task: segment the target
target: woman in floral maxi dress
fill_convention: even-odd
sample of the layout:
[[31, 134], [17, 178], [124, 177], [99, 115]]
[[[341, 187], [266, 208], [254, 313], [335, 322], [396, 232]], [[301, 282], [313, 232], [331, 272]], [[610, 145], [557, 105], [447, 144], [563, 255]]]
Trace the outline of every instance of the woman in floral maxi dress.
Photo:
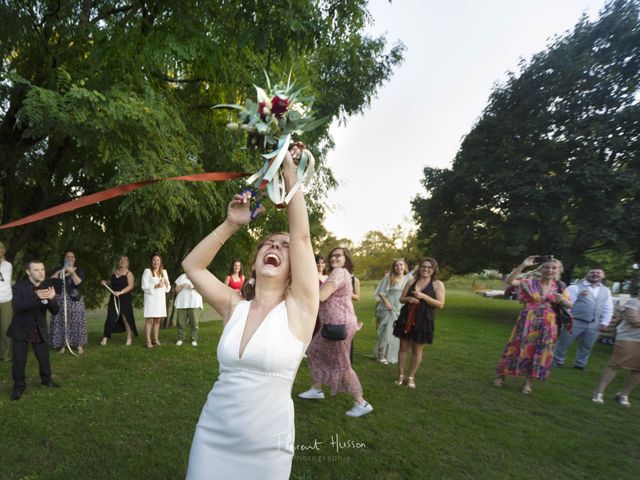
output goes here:
[[541, 278], [523, 279], [520, 284], [518, 296], [518, 300], [524, 305], [501, 358], [497, 370], [498, 377], [494, 381], [495, 386], [500, 387], [504, 385], [506, 375], [513, 376], [526, 376], [522, 388], [522, 393], [528, 394], [532, 392], [531, 379], [545, 380], [550, 373], [558, 332], [556, 318], [555, 305], [562, 304], [570, 309], [571, 305], [567, 291], [561, 289], [557, 280], [562, 267], [561, 262], [556, 259], [545, 263], [541, 267]]
[[[352, 417], [359, 417], [370, 412], [374, 409], [363, 397], [363, 391], [358, 377], [351, 365], [349, 357], [349, 348], [353, 337], [359, 328], [352, 303], [353, 288], [351, 278], [353, 264], [349, 250], [345, 248], [334, 248], [329, 255], [330, 273], [320, 290], [320, 306], [319, 311], [320, 329], [314, 336], [307, 350], [308, 359], [313, 385], [309, 390], [298, 395], [302, 399], [324, 399], [323, 385], [330, 386], [332, 396], [342, 391], [352, 396], [355, 404], [346, 414]], [[343, 340], [330, 340], [322, 336], [322, 328], [323, 324], [346, 325], [347, 337]]]

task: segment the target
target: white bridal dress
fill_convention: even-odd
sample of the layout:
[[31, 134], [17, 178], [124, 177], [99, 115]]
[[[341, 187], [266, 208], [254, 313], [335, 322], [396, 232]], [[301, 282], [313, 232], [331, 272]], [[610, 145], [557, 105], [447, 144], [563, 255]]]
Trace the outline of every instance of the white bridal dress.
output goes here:
[[222, 479], [227, 480], [277, 480], [289, 478], [294, 450], [294, 410], [291, 395], [292, 385], [304, 352], [304, 344], [295, 337], [289, 329], [287, 311], [284, 301], [274, 308], [264, 319], [247, 344], [241, 358], [239, 350], [250, 306], [250, 301], [243, 301], [238, 304], [223, 331], [217, 350], [220, 374], [209, 394], [197, 425], [191, 449], [187, 476], [188, 480]]

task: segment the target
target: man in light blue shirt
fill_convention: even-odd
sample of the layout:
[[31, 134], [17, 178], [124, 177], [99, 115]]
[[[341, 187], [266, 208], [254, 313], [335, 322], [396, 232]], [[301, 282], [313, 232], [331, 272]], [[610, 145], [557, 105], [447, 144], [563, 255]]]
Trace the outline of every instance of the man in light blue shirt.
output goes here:
[[565, 328], [561, 333], [554, 356], [554, 366], [559, 367], [564, 364], [568, 348], [574, 341], [579, 340], [574, 364], [574, 368], [584, 370], [594, 344], [598, 337], [600, 332], [608, 326], [612, 318], [613, 312], [613, 303], [610, 290], [601, 283], [605, 277], [604, 271], [598, 267], [591, 267], [585, 278], [574, 285], [569, 286], [567, 290], [572, 301], [573, 329], [572, 333], [568, 333]]

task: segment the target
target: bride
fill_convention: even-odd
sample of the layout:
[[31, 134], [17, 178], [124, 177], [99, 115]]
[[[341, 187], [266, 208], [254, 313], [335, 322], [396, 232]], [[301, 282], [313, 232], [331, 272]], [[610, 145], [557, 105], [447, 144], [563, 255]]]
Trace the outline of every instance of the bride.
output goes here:
[[[311, 338], [316, 318], [319, 302], [316, 266], [310, 238], [308, 216], [303, 194], [299, 189], [288, 205], [289, 232], [271, 234], [260, 242], [251, 265], [254, 291], [245, 293], [246, 299], [211, 274], [207, 268], [224, 243], [239, 229], [251, 221], [250, 193], [235, 195], [229, 206], [226, 220], [198, 244], [182, 263], [184, 270], [203, 297], [222, 316], [224, 328], [217, 349], [220, 375], [209, 394], [197, 425], [191, 449], [187, 476], [188, 480], [221, 479], [289, 479], [294, 450], [294, 417], [291, 387], [304, 352]], [[283, 165], [286, 189], [290, 190], [296, 181], [296, 167], [292, 155], [298, 159], [302, 151], [294, 146], [287, 154]]]

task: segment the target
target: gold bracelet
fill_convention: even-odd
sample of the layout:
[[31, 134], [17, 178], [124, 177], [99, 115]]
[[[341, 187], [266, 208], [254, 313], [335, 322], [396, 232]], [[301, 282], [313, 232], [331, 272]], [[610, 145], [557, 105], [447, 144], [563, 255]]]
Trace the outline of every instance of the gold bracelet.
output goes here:
[[224, 242], [220, 239], [215, 230], [211, 232], [212, 233], [215, 239], [219, 242], [221, 247], [224, 245]]

